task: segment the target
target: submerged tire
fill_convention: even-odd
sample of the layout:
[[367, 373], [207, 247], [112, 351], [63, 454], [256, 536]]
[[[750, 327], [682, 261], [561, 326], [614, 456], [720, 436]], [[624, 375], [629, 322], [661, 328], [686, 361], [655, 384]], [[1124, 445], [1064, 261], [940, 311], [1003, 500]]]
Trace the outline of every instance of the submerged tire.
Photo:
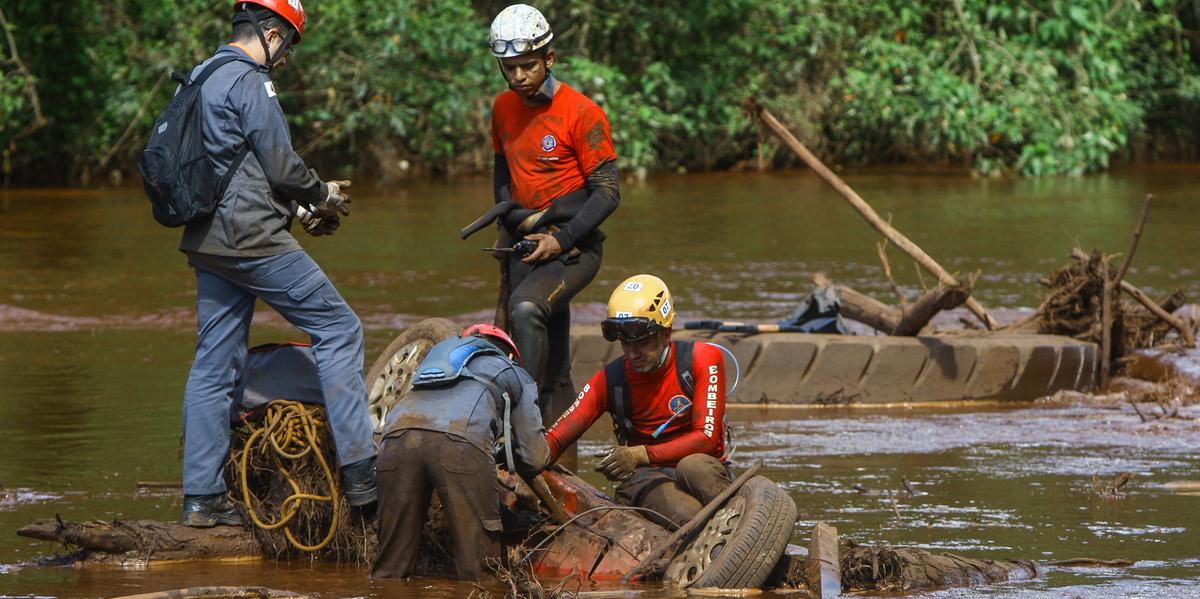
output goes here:
[[419, 322], [402, 331], [385, 349], [370, 368], [365, 380], [368, 391], [369, 410], [375, 431], [379, 432], [388, 412], [411, 388], [413, 375], [417, 366], [423, 361], [430, 349], [440, 341], [458, 334], [460, 329], [454, 322], [441, 318], [431, 318]]
[[754, 476], [713, 515], [700, 533], [668, 564], [666, 579], [677, 585], [694, 588], [720, 588], [724, 589], [757, 588], [764, 583], [784, 551], [793, 531], [796, 514], [795, 504], [782, 488], [763, 476]]

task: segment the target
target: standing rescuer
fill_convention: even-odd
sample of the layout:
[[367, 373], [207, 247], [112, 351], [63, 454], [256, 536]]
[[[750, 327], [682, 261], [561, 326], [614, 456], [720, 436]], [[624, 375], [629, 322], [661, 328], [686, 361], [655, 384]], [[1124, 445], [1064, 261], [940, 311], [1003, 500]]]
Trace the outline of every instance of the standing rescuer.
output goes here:
[[526, 258], [513, 254], [503, 257], [509, 274], [508, 325], [528, 369], [540, 388], [539, 402], [544, 422], [554, 421], [570, 403], [575, 393], [570, 376], [570, 300], [592, 281], [600, 266], [604, 236], [598, 227], [616, 208], [620, 199], [616, 158], [607, 117], [597, 104], [550, 74], [554, 65], [553, 34], [544, 16], [532, 6], [517, 3], [502, 10], [492, 23], [488, 44], [510, 89], [495, 99], [492, 121], [492, 137], [495, 154], [494, 191], [496, 203], [511, 200], [525, 208], [544, 211], [557, 203], [574, 206], [560, 222], [546, 223], [531, 216], [513, 231], [502, 227], [497, 246], [506, 246], [524, 238], [538, 245]]
[[522, 476], [532, 478], [546, 466], [548, 454], [543, 424], [536, 404], [537, 388], [528, 374], [519, 366], [520, 356], [508, 335], [493, 325], [480, 324], [466, 328], [460, 336], [436, 344], [416, 370], [412, 391], [388, 413], [378, 466], [380, 489], [378, 556], [372, 567], [373, 578], [396, 578], [412, 576], [432, 491], [437, 491], [452, 538], [457, 575], [462, 579], [475, 580], [482, 578], [486, 559], [500, 557], [500, 496], [492, 452], [498, 439], [504, 437], [503, 462]]
[[641, 274], [622, 281], [610, 297], [607, 317], [601, 324], [606, 341], [619, 341], [624, 354], [591, 377], [574, 403], [547, 434], [552, 462], [607, 411], [612, 417], [618, 444], [597, 466], [609, 480], [621, 481], [616, 492], [619, 503], [652, 509], [677, 525], [684, 524], [731, 482], [725, 421], [725, 373], [723, 355], [718, 347], [704, 342], [670, 341], [675, 309], [668, 287], [657, 276]]
[[232, 40], [190, 73], [194, 81], [211, 63], [223, 62], [201, 86], [203, 142], [217, 178], [234, 171], [212, 214], [187, 224], [180, 244], [197, 276], [198, 341], [184, 396], [184, 494], [183, 523], [192, 526], [236, 525], [242, 522], [225, 492], [222, 469], [229, 447], [229, 409], [247, 354], [247, 339], [256, 300], [261, 299], [313, 339], [313, 350], [342, 474], [341, 487], [353, 507], [375, 502], [374, 447], [363, 376], [363, 337], [361, 323], [321, 269], [300, 246], [289, 231], [294, 215], [301, 215], [305, 230], [314, 235], [331, 234], [348, 211], [347, 181], [323, 182], [293, 150], [289, 130], [268, 73], [285, 63], [305, 31], [304, 10], [299, 0], [238, 0], [234, 6]]

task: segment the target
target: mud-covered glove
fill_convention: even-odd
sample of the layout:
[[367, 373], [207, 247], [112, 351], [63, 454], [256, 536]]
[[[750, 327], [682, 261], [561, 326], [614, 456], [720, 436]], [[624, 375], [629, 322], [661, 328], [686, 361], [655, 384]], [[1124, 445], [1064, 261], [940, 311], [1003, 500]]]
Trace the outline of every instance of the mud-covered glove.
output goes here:
[[340, 226], [340, 218], [335, 216], [323, 218], [317, 216], [312, 212], [303, 206], [298, 205], [296, 209], [296, 216], [304, 230], [311, 235], [315, 236], [332, 235]]
[[630, 477], [638, 466], [648, 465], [649, 461], [646, 446], [640, 445], [638, 446], [619, 446], [613, 449], [597, 466], [597, 470], [611, 481], [621, 481]]
[[332, 235], [337, 231], [341, 224], [341, 219], [335, 216], [320, 219], [312, 228], [305, 227], [305, 231], [314, 236]]
[[350, 212], [348, 205], [351, 202], [349, 194], [344, 191], [351, 186], [351, 181], [347, 180], [339, 180], [326, 182], [327, 194], [326, 198], [316, 205], [315, 213], [317, 217], [324, 218], [343, 216], [348, 216]]

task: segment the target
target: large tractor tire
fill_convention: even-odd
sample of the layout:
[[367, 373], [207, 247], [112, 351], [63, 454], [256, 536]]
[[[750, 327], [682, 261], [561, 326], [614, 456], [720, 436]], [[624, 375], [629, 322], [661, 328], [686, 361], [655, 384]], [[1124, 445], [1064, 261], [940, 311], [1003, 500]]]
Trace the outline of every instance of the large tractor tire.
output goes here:
[[666, 571], [666, 580], [681, 587], [731, 589], [758, 588], [764, 583], [784, 551], [793, 531], [796, 514], [795, 504], [783, 489], [764, 476], [754, 476], [713, 515], [701, 531], [669, 564]]
[[388, 413], [403, 396], [411, 389], [413, 376], [417, 367], [424, 359], [434, 345], [447, 338], [457, 335], [461, 329], [454, 323], [443, 318], [431, 318], [419, 322], [407, 328], [392, 341], [373, 364], [366, 376], [369, 410], [376, 433], [380, 433]]

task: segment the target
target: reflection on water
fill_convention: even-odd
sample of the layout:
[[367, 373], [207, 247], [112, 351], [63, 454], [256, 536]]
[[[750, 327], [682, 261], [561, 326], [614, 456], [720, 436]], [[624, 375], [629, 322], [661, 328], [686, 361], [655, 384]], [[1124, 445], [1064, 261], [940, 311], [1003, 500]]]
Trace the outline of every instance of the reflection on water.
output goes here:
[[[194, 281], [175, 245], [179, 233], [155, 226], [139, 190], [0, 192], [0, 440], [0, 594], [35, 593], [58, 597], [111, 596], [201, 584], [257, 584], [336, 597], [464, 597], [471, 589], [442, 582], [373, 583], [358, 569], [306, 563], [180, 564], [130, 570], [115, 568], [21, 568], [18, 563], [57, 550], [51, 544], [14, 537], [12, 530], [39, 518], [176, 518], [181, 500], [170, 493], [137, 494], [136, 481], [178, 481], [181, 395], [194, 341]], [[793, 542], [806, 545], [805, 530], [820, 519], [833, 523], [845, 537], [991, 557], [1137, 559], [1133, 569], [1051, 570], [1043, 579], [983, 590], [946, 590], [933, 597], [1187, 596], [1200, 565], [1196, 499], [1150, 484], [1198, 477], [1200, 432], [1194, 420], [1142, 424], [1130, 411], [1075, 407], [996, 410], [734, 410], [738, 466], [761, 461], [797, 502], [802, 521]], [[685, 314], [768, 320], [784, 316], [808, 290], [814, 270], [891, 302], [875, 253], [875, 235], [848, 206], [806, 173], [666, 177], [624, 189], [622, 206], [606, 229], [610, 239], [598, 280], [582, 294], [576, 318], [595, 321], [612, 285], [635, 271], [659, 272], [671, 285]], [[980, 181], [944, 174], [871, 170], [845, 175], [862, 194], [952, 272], [981, 272], [977, 295], [988, 307], [1028, 307], [1040, 300], [1037, 278], [1064, 262], [1073, 240], [1114, 253], [1124, 250], [1144, 192], [1157, 197], [1129, 279], [1157, 296], [1179, 286], [1197, 298], [1197, 200], [1191, 190], [1200, 168], [1160, 167], [1080, 179]], [[419, 184], [400, 191], [357, 192], [354, 213], [334, 238], [303, 240], [368, 326], [368, 357], [377, 354], [398, 329], [423, 314], [484, 320], [494, 299], [496, 263], [477, 250], [491, 239], [457, 240], [457, 230], [487, 206], [487, 180]], [[1128, 498], [1102, 502], [1090, 494], [1092, 474], [1107, 478], [1124, 471], [1135, 472]], [[300, 338], [264, 308], [252, 331], [252, 343]], [[599, 426], [583, 442], [584, 474], [605, 489], [609, 484], [589, 470], [593, 453], [609, 442]], [[892, 249], [892, 266], [908, 294], [920, 291], [911, 264]], [[905, 478], [918, 493], [900, 498]]]

